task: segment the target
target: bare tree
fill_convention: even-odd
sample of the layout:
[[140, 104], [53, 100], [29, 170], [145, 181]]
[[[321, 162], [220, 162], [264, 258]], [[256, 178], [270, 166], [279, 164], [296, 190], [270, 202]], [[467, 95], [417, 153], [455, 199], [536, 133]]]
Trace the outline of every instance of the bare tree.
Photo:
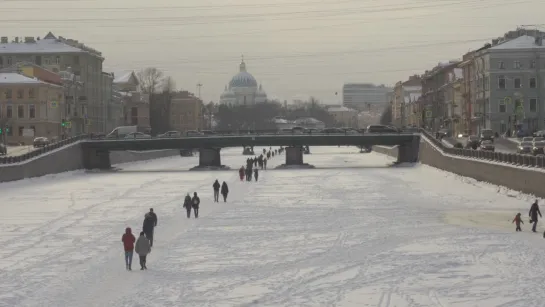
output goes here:
[[138, 72], [137, 74], [140, 84], [139, 86], [141, 91], [150, 95], [156, 93], [159, 88], [164, 83], [164, 75], [162, 71], [154, 67], [148, 67]]
[[164, 78], [163, 78], [161, 86], [162, 86], [162, 91], [172, 93], [176, 91], [176, 86], [175, 82], [172, 77], [168, 76]]

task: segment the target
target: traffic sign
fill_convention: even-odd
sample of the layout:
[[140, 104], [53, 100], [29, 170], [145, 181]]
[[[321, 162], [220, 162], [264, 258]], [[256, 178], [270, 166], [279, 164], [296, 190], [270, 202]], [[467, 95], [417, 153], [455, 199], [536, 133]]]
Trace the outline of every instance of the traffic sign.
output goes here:
[[56, 101], [51, 101], [50, 103], [50, 107], [53, 108], [57, 108], [58, 106], [58, 102]]
[[504, 99], [504, 103], [509, 104], [513, 103], [512, 102], [512, 98], [508, 96], [507, 95]]

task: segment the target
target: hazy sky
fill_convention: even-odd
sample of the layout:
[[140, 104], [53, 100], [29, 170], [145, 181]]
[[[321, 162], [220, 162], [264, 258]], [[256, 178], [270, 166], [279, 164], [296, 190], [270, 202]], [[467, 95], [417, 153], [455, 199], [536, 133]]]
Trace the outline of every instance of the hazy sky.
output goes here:
[[338, 103], [343, 82], [368, 82], [392, 84], [414, 73], [420, 73], [441, 61], [458, 58], [467, 51], [481, 47], [485, 42], [521, 25], [530, 25], [542, 23], [545, 1], [541, 0], [386, 0], [382, 1], [374, 0], [224, 0], [109, 0], [0, 0], [0, 36], [43, 36], [50, 30], [56, 35], [77, 39], [102, 52], [106, 59], [105, 70], [138, 69], [150, 66], [158, 67], [174, 78], [178, 87], [195, 92], [197, 82], [203, 83], [202, 96], [205, 101], [216, 101], [231, 77], [238, 72], [241, 54], [245, 57], [248, 71], [261, 83], [270, 97], [290, 100], [295, 96], [305, 97], [312, 95], [327, 103]]

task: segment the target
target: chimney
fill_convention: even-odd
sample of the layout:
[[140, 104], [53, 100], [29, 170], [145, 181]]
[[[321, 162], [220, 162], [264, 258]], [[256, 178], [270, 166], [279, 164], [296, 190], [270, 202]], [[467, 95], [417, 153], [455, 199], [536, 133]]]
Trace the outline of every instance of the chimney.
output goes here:
[[34, 37], [25, 37], [24, 40], [25, 43], [35, 43], [35, 41]]
[[3, 37], [0, 38], [0, 43], [5, 44], [9, 43], [8, 42], [8, 37], [3, 36]]

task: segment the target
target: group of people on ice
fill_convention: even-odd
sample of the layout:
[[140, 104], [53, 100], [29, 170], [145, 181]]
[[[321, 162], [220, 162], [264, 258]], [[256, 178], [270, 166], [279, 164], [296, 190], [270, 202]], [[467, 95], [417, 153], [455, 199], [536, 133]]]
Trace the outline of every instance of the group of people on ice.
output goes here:
[[[536, 230], [538, 219], [538, 215], [541, 219], [542, 216], [539, 208], [538, 201], [539, 200], [535, 200], [535, 201], [531, 206], [529, 212], [529, 220], [530, 224], [533, 224], [532, 228], [532, 232], [537, 232], [537, 228]], [[521, 213], [518, 213], [513, 220], [512, 223], [515, 223], [516, 227], [516, 231], [522, 231], [521, 226], [521, 224], [525, 224], [522, 220]], [[544, 239], [545, 237], [545, 231], [544, 233]]]
[[273, 157], [283, 152], [283, 146], [279, 149], [272, 150], [270, 147], [269, 150], [263, 149], [263, 153], [259, 157], [249, 158], [246, 161], [246, 167], [242, 166], [239, 170], [239, 175], [240, 181], [252, 181], [252, 174], [257, 183], [259, 176], [259, 172], [258, 165], [261, 170], [267, 169], [267, 162]]
[[154, 228], [157, 226], [158, 218], [151, 207], [149, 212], [145, 214], [142, 230], [137, 240], [129, 227], [126, 228], [121, 240], [123, 243], [125, 255], [125, 261], [126, 269], [130, 271], [132, 270], [132, 265], [133, 253], [135, 252], [139, 255], [139, 259], [141, 270], [147, 270], [146, 261], [147, 255], [151, 252], [151, 248], [153, 245], [153, 240]]

